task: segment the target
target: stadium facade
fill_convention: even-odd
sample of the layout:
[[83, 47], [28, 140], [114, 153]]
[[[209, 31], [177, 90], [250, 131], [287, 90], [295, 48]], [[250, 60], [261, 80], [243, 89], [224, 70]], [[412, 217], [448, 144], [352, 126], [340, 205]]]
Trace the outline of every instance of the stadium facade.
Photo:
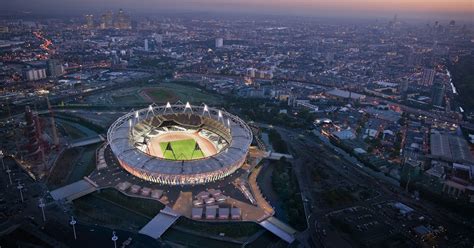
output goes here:
[[[146, 108], [131, 112], [117, 119], [108, 130], [107, 139], [112, 151], [123, 168], [133, 175], [145, 180], [168, 185], [188, 185], [203, 184], [221, 179], [231, 174], [241, 167], [246, 159], [252, 139], [252, 132], [246, 123], [238, 117], [227, 112], [206, 106], [208, 105], [195, 106], [179, 103], [172, 105], [168, 103], [164, 106], [152, 105]], [[151, 141], [165, 134], [170, 133], [193, 134], [207, 140], [212, 144], [214, 152], [199, 158], [192, 157], [168, 159], [162, 156], [150, 153]], [[172, 150], [162, 152], [174, 152], [168, 143], [167, 149]], [[197, 144], [195, 149], [200, 149]]]

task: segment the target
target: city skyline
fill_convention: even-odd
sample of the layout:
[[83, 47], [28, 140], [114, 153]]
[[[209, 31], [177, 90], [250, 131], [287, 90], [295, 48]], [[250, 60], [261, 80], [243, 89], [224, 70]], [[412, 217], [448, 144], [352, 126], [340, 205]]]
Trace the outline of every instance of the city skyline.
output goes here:
[[359, 17], [373, 18], [388, 17], [397, 14], [401, 17], [416, 19], [429, 19], [433, 18], [450, 19], [456, 19], [468, 21], [473, 21], [472, 16], [474, 12], [474, 6], [471, 0], [456, 0], [452, 1], [434, 0], [422, 0], [410, 1], [406, 0], [394, 1], [358, 0], [338, 0], [334, 1], [314, 0], [299, 0], [295, 1], [283, 0], [276, 1], [262, 0], [251, 1], [245, 0], [224, 1], [220, 0], [185, 0], [177, 2], [169, 0], [142, 0], [131, 3], [125, 0], [79, 1], [66, 1], [52, 0], [33, 2], [26, 0], [17, 1], [3, 1], [4, 10], [3, 15], [15, 15], [27, 13], [32, 14], [51, 15], [68, 13], [73, 14], [81, 14], [85, 12], [96, 12], [114, 8], [124, 8], [136, 14], [144, 14], [182, 12], [198, 12], [219, 13], [287, 15], [331, 17]]

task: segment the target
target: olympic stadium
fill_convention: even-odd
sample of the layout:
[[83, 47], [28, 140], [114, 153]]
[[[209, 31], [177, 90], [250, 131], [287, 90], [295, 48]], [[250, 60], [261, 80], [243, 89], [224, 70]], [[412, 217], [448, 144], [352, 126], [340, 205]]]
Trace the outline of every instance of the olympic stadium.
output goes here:
[[241, 167], [246, 159], [252, 139], [252, 132], [246, 123], [238, 117], [225, 111], [209, 107], [204, 104], [200, 106], [179, 103], [172, 105], [168, 103], [164, 106], [152, 105], [146, 108], [131, 112], [117, 119], [110, 127], [107, 134], [107, 139], [113, 153], [118, 160], [121, 167], [133, 175], [142, 179], [160, 184], [173, 185], [190, 185], [203, 184], [221, 179], [231, 174]]

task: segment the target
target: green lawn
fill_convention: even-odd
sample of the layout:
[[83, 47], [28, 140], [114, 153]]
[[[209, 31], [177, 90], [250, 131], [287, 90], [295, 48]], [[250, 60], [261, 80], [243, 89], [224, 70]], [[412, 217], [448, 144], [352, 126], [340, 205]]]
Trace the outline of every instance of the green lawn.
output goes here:
[[167, 89], [160, 88], [156, 88], [154, 89], [150, 89], [148, 90], [148, 94], [157, 102], [164, 102], [168, 101], [172, 102], [177, 101], [177, 98], [175, 94], [173, 94], [173, 92]]
[[186, 84], [174, 83], [161, 83], [155, 87], [151, 87], [143, 89], [148, 96], [156, 103], [165, 103], [167, 102], [174, 103], [179, 100], [184, 103], [189, 102], [198, 105], [203, 102], [211, 105], [215, 104], [219, 104], [223, 102], [223, 97], [214, 93], [209, 92], [197, 87], [190, 85]]
[[[194, 139], [184, 139], [186, 140], [182, 140], [167, 142], [162, 142], [160, 143], [160, 147], [162, 151], [165, 158], [168, 159], [184, 160], [197, 159], [204, 157], [203, 151], [199, 150], [194, 151], [195, 145], [196, 143]], [[168, 143], [170, 143], [172, 150], [173, 148], [174, 153], [174, 155], [172, 151], [166, 151], [166, 148]]]

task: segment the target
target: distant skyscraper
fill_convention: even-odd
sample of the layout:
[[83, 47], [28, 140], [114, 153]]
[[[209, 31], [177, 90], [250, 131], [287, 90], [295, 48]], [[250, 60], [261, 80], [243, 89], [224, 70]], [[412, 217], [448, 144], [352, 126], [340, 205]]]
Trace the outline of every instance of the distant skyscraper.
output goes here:
[[422, 75], [421, 85], [426, 86], [432, 86], [435, 76], [435, 70], [433, 69], [424, 69]]
[[215, 41], [215, 46], [216, 48], [220, 48], [223, 47], [223, 42], [224, 44], [223, 38], [216, 38]]
[[86, 28], [90, 29], [94, 28], [94, 19], [93, 15], [89, 14], [87, 15], [85, 15], [86, 27]]
[[402, 99], [406, 99], [408, 90], [408, 82], [409, 81], [405, 80], [403, 81], [399, 84], [399, 88], [400, 94], [402, 97]]
[[113, 13], [110, 11], [108, 11], [102, 15], [101, 18], [101, 23], [100, 27], [103, 29], [108, 29], [113, 28]]
[[446, 88], [444, 83], [440, 81], [437, 81], [433, 84], [432, 91], [431, 101], [432, 99], [432, 105], [437, 106], [442, 106], [444, 102], [445, 90]]
[[145, 51], [149, 51], [149, 48], [148, 39], [145, 39], [144, 42], [144, 49]]
[[122, 9], [120, 9], [116, 16], [115, 21], [115, 28], [120, 29], [130, 29], [131, 27], [131, 23], [130, 18], [127, 14], [126, 15]]

